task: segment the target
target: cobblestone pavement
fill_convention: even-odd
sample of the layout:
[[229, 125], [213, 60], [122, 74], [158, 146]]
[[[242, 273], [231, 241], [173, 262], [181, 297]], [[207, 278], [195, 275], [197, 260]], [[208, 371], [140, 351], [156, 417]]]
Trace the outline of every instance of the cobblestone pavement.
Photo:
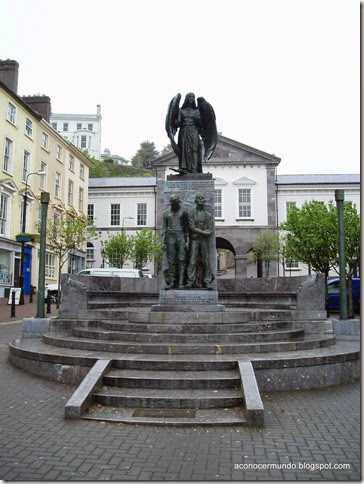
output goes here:
[[249, 480], [359, 480], [361, 475], [360, 460], [360, 384], [356, 383], [320, 390], [264, 394], [263, 399], [266, 412], [266, 428], [226, 427], [167, 428], [151, 426], [133, 426], [78, 420], [63, 419], [64, 406], [73, 392], [73, 388], [54, 383], [31, 375], [11, 365], [8, 361], [7, 343], [21, 335], [21, 323], [14, 321], [0, 323], [0, 430], [1, 438], [0, 461], [0, 480], [128, 480]]

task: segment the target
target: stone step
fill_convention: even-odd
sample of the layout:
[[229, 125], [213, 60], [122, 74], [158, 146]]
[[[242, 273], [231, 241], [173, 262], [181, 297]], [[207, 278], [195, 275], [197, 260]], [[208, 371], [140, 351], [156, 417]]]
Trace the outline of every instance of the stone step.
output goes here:
[[228, 426], [233, 425], [246, 426], [247, 422], [244, 411], [241, 406], [224, 408], [202, 409], [186, 409], [164, 408], [136, 408], [131, 407], [127, 408], [112, 406], [103, 406], [98, 404], [94, 404], [82, 415], [82, 419], [119, 423], [128, 424], [153, 425], [192, 426], [203, 425], [224, 425]]
[[239, 354], [284, 351], [291, 351], [312, 349], [335, 344], [335, 337], [326, 335], [308, 335], [296, 340], [267, 342], [227, 344], [199, 343], [174, 343], [168, 344], [164, 343], [145, 343], [117, 342], [106, 340], [97, 340], [82, 338], [62, 333], [45, 333], [42, 338], [44, 342], [51, 345], [69, 348], [90, 350], [108, 352], [125, 353], [166, 354], [172, 355], [183, 354]]
[[128, 388], [154, 388], [177, 389], [198, 389], [237, 388], [241, 385], [240, 373], [236, 370], [229, 370], [215, 371], [211, 370], [199, 371], [184, 370], [186, 371], [164, 370], [131, 370], [114, 368], [106, 373], [103, 378], [104, 384], [110, 386], [116, 386]]
[[101, 405], [112, 406], [151, 408], [188, 408], [192, 409], [203, 408], [221, 408], [234, 407], [243, 404], [242, 390], [233, 388], [225, 389], [175, 389], [171, 390], [165, 389], [143, 388], [124, 388], [104, 385], [93, 394], [93, 401]]
[[140, 332], [135, 333], [106, 330], [107, 329], [96, 329], [74, 328], [73, 332], [75, 336], [86, 338], [110, 340], [114, 341], [117, 340], [125, 342], [129, 341], [132, 342], [163, 343], [167, 344], [176, 343], [212, 343], [216, 344], [229, 343], [263, 342], [274, 341], [282, 341], [304, 336], [304, 330], [297, 330], [254, 332], [247, 332], [230, 334], [228, 333], [210, 334], [202, 333], [189, 333], [185, 334], [169, 333], [153, 333], [149, 332], [144, 333]]
[[140, 322], [131, 322], [108, 320], [81, 320], [57, 319], [52, 322], [52, 330], [57, 331], [72, 330], [76, 327], [84, 329], [95, 329], [135, 333], [135, 332], [158, 333], [176, 333], [180, 334], [189, 333], [216, 333], [214, 334], [225, 333], [250, 332], [273, 330], [286, 330], [291, 329], [293, 324], [298, 324], [297, 322], [287, 321], [243, 322], [230, 323], [228, 322], [202, 323], [195, 321], [183, 323], [166, 323], [162, 324], [157, 322], [146, 323]]

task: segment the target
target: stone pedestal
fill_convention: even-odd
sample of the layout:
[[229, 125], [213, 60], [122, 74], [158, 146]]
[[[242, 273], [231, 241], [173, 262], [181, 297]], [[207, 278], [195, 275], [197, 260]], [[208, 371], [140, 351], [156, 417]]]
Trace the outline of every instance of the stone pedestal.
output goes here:
[[[214, 276], [213, 280], [211, 284], [212, 290], [200, 288], [196, 288], [188, 290], [165, 290], [166, 284], [165, 280], [163, 279], [160, 292], [159, 304], [152, 307], [152, 311], [224, 311], [224, 306], [218, 304], [217, 282], [216, 278], [217, 264], [217, 259], [215, 231], [214, 210], [215, 189], [212, 174], [208, 173], [203, 173], [199, 174], [169, 175], [165, 183], [164, 200], [164, 210], [169, 209], [169, 201], [172, 194], [180, 196], [181, 205], [187, 212], [196, 207], [195, 198], [197, 193], [201, 193], [206, 199], [205, 210], [211, 214], [213, 222], [213, 232], [209, 239], [209, 257], [211, 269]], [[162, 269], [163, 274], [168, 266], [166, 254], [164, 254]]]
[[248, 256], [246, 255], [237, 255], [235, 256], [236, 268], [235, 277], [238, 278], [247, 278], [247, 264]]

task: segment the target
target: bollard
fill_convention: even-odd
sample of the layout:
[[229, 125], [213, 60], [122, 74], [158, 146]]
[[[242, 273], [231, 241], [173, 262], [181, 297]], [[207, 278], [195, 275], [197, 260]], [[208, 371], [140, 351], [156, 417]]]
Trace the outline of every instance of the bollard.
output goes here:
[[46, 313], [49, 314], [51, 313], [51, 298], [49, 290], [47, 294], [47, 300], [46, 298], [47, 304], [47, 308]]
[[15, 317], [15, 291], [12, 292], [11, 301], [11, 313], [10, 317]]

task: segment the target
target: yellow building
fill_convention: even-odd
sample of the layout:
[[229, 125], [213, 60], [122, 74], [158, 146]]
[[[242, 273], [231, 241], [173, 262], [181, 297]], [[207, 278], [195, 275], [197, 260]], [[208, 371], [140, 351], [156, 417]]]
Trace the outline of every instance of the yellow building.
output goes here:
[[[50, 201], [48, 209], [48, 221], [59, 215], [67, 212], [70, 216], [87, 215], [88, 183], [88, 173], [91, 163], [81, 152], [57, 133], [48, 122], [50, 113], [50, 100], [47, 96], [21, 97], [16, 94], [18, 65], [15, 61], [0, 61], [0, 251], [0, 298], [7, 295], [6, 287], [19, 287], [19, 278], [21, 267], [21, 243], [16, 241], [16, 236], [22, 232], [24, 208], [24, 196], [26, 190], [27, 195], [25, 233], [33, 235], [32, 240], [25, 243], [24, 272], [24, 294], [29, 294], [31, 285], [38, 286], [39, 246], [40, 198], [42, 191], [50, 193]], [[46, 284], [57, 284], [58, 261], [49, 245], [47, 245], [46, 260]], [[71, 256], [73, 267], [65, 264], [61, 272], [76, 272], [84, 266], [86, 247], [78, 247]]]

